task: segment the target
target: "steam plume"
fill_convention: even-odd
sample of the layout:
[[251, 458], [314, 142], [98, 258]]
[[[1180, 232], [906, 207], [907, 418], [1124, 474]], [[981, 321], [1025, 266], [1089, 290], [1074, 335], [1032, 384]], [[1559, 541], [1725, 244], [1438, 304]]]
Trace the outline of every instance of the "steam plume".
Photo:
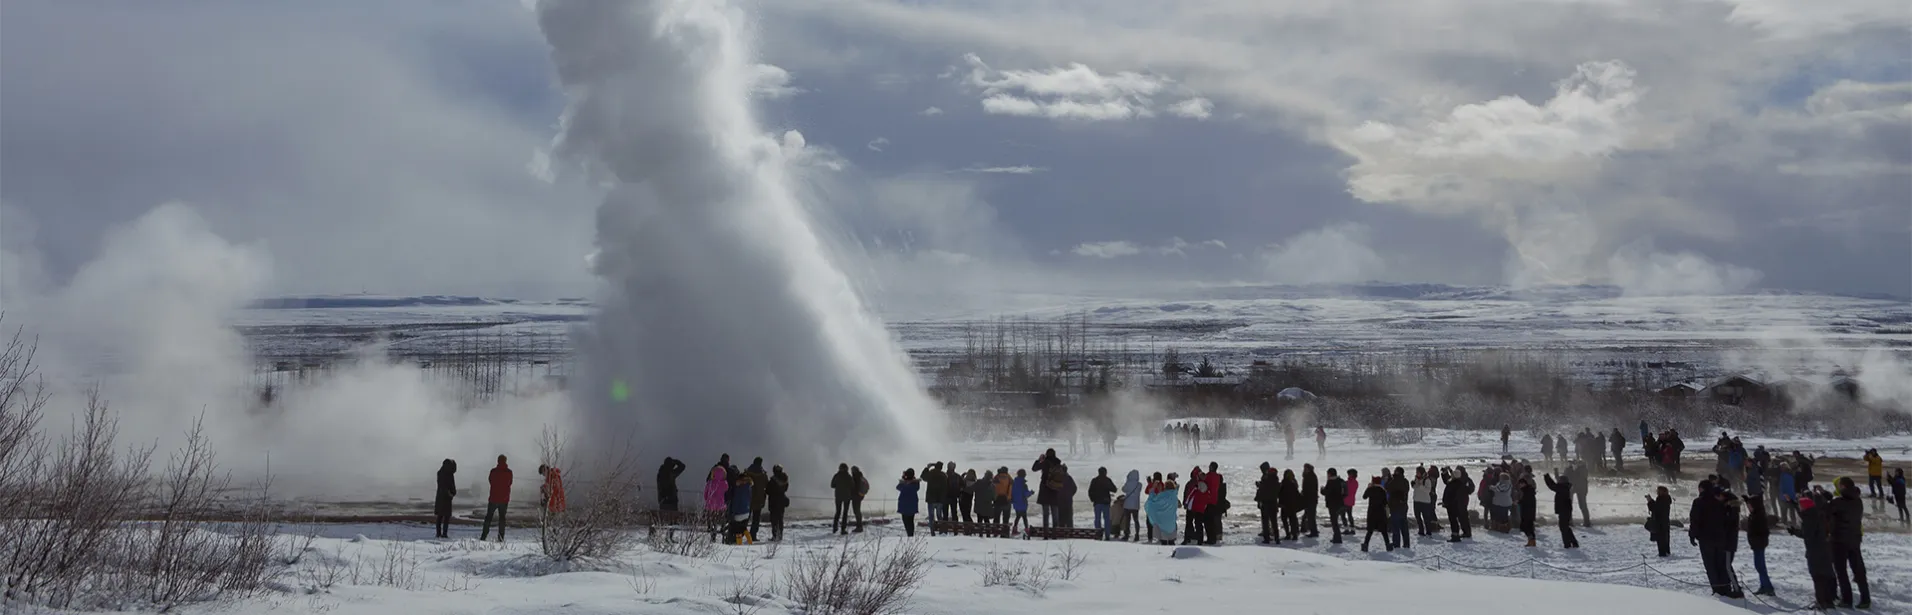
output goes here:
[[900, 453], [931, 455], [932, 405], [885, 329], [870, 315], [843, 273], [830, 262], [803, 206], [793, 195], [785, 152], [758, 127], [749, 98], [758, 73], [739, 10], [722, 0], [546, 0], [537, 11], [561, 84], [571, 97], [553, 150], [561, 158], [579, 163], [610, 189], [598, 213], [598, 238], [592, 266], [607, 284], [598, 317], [580, 333], [581, 369], [572, 394], [592, 443], [603, 446], [633, 444], [646, 460], [670, 455], [698, 462], [728, 451], [746, 459], [758, 455], [800, 471], [799, 486], [817, 484], [840, 460], [870, 466], [900, 461]]

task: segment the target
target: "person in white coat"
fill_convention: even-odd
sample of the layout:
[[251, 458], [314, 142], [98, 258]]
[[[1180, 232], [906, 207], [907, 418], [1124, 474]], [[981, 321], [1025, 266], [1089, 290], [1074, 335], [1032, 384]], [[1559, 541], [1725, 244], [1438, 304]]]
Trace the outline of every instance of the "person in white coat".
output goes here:
[[1127, 475], [1121, 493], [1121, 512], [1115, 525], [1120, 533], [1119, 540], [1134, 541], [1138, 539], [1137, 532], [1139, 525], [1139, 514], [1144, 494], [1139, 471], [1131, 470]]

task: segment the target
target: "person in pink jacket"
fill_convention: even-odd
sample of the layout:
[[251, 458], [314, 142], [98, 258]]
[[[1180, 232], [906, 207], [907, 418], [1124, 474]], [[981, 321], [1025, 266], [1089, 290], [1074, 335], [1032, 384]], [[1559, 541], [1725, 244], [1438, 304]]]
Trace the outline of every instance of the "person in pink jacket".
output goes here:
[[1352, 512], [1355, 507], [1361, 487], [1358, 481], [1358, 470], [1350, 469], [1347, 476], [1346, 485], [1346, 494], [1342, 511], [1344, 518], [1344, 534], [1351, 535], [1356, 533]]
[[726, 479], [726, 469], [722, 464], [713, 467], [705, 485], [703, 495], [704, 508], [706, 512], [707, 525], [715, 539], [721, 538], [721, 529], [726, 524], [723, 519], [727, 516], [729, 483]]

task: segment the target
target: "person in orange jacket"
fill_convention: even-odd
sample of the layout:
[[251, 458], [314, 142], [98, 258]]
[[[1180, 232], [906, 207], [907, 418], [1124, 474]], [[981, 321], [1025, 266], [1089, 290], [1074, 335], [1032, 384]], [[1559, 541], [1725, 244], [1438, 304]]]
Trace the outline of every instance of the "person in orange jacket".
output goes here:
[[566, 507], [566, 498], [560, 470], [554, 467], [546, 467], [544, 474], [545, 481], [542, 487], [545, 503], [546, 513], [554, 515], [563, 513]]

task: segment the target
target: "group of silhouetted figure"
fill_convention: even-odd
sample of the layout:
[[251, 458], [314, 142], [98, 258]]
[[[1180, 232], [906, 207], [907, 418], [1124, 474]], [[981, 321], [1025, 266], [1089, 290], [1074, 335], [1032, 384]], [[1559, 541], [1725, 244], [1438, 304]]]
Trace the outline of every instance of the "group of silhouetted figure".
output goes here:
[[[1573, 526], [1576, 507], [1585, 526], [1593, 525], [1586, 501], [1590, 467], [1606, 468], [1600, 445], [1612, 446], [1614, 471], [1621, 469], [1625, 438], [1585, 431], [1573, 440], [1542, 436], [1542, 456], [1567, 462], [1566, 469], [1536, 476], [1532, 465], [1505, 452], [1510, 429], [1502, 429], [1503, 458], [1487, 465], [1477, 483], [1463, 466], [1384, 467], [1363, 485], [1357, 469], [1327, 468], [1323, 479], [1312, 463], [1284, 471], [1264, 462], [1253, 494], [1263, 544], [1320, 537], [1318, 511], [1325, 507], [1330, 545], [1365, 530], [1360, 549], [1367, 552], [1378, 532], [1387, 551], [1412, 548], [1414, 538], [1446, 533], [1448, 543], [1473, 539], [1473, 503], [1487, 531], [1524, 534], [1527, 547], [1534, 547], [1540, 485], [1550, 490], [1562, 548], [1580, 548]], [[1715, 472], [1699, 483], [1687, 523], [1688, 540], [1698, 549], [1713, 592], [1734, 598], [1745, 595], [1731, 567], [1743, 533], [1760, 583], [1752, 594], [1773, 595], [1764, 554], [1774, 526], [1802, 539], [1816, 607], [1871, 605], [1861, 548], [1861, 491], [1851, 478], [1840, 478], [1830, 489], [1813, 483], [1813, 459], [1796, 451], [1776, 459], [1761, 446], [1750, 452], [1724, 432], [1712, 450], [1719, 457]], [[896, 484], [898, 514], [905, 535], [915, 536], [918, 512], [926, 513], [932, 536], [953, 523], [1004, 525], [1008, 536], [1031, 535], [1030, 499], [1039, 507], [1042, 528], [1074, 528], [1078, 485], [1068, 465], [1050, 448], [1026, 468], [961, 468], [952, 460], [903, 470]], [[1104, 540], [1212, 546], [1222, 542], [1224, 517], [1233, 505], [1218, 463], [1192, 467], [1185, 483], [1180, 474], [1129, 470], [1119, 486], [1105, 467], [1098, 467], [1087, 488], [1095, 537]], [[770, 525], [770, 541], [782, 541], [791, 479], [780, 464], [765, 470], [762, 457], [739, 469], [726, 453], [708, 470], [703, 490], [702, 517], [714, 540], [735, 543], [755, 542], [765, 521]], [[835, 506], [829, 531], [841, 535], [864, 532], [863, 504], [871, 485], [859, 467], [841, 463], [829, 483]], [[1887, 476], [1877, 449], [1865, 453], [1871, 496], [1895, 502], [1901, 523], [1911, 523], [1903, 468]], [[495, 517], [501, 542], [513, 475], [502, 454], [488, 476], [489, 492], [480, 540], [487, 540]], [[1670, 555], [1672, 499], [1663, 485], [1647, 497], [1647, 529], [1662, 558]], [[1678, 458], [1665, 453], [1685, 449], [1676, 431], [1648, 432], [1642, 421], [1643, 447], [1649, 462], [1677, 477]], [[437, 537], [448, 537], [457, 464], [448, 458], [440, 467], [434, 508]], [[660, 513], [679, 513], [678, 480], [687, 465], [669, 456], [657, 470], [657, 506]], [[563, 515], [567, 505], [560, 470], [540, 465], [540, 515]], [[1200, 425], [1183, 423], [1164, 426], [1172, 452], [1200, 452]], [[1317, 448], [1325, 454], [1325, 430], [1316, 429]], [[1356, 511], [1365, 500], [1365, 524], [1357, 524]]]

